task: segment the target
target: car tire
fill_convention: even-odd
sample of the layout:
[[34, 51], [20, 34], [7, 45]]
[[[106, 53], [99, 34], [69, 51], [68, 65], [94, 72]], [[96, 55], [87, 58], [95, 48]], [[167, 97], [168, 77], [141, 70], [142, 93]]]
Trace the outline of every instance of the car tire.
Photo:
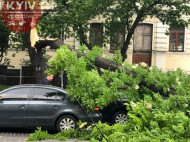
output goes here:
[[115, 113], [114, 114], [112, 118], [112, 122], [115, 123], [127, 123], [127, 115], [126, 117], [127, 112], [125, 111], [118, 111]]
[[64, 115], [66, 116], [61, 116], [58, 120], [56, 124], [57, 131], [59, 132], [65, 130], [75, 129], [77, 124], [77, 121], [73, 116], [69, 115]]

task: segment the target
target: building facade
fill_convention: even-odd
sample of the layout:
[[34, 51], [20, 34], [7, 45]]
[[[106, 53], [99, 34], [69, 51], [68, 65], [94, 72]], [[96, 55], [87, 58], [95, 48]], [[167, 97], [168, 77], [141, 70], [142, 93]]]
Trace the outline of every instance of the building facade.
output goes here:
[[[156, 66], [166, 71], [169, 70], [174, 70], [179, 67], [185, 71], [190, 72], [190, 27], [169, 27], [168, 25], [164, 25], [156, 18], [146, 18], [143, 22], [139, 24], [135, 30], [131, 44], [127, 52], [127, 59], [131, 64], [135, 64], [140, 62], [144, 62], [151, 66]], [[89, 27], [91, 30], [87, 33], [89, 42], [93, 45], [98, 45], [104, 48], [105, 54], [113, 55], [116, 48], [117, 50], [117, 46], [111, 43], [103, 43], [101, 38], [105, 29], [102, 25], [104, 21], [103, 18], [96, 17], [98, 18], [93, 19], [89, 21]], [[23, 64], [22, 60], [29, 60], [29, 56], [27, 56], [27, 51], [21, 51], [17, 52], [12, 49], [9, 49], [8, 54], [3, 58], [9, 58], [11, 62], [15, 67], [15, 68], [19, 68]], [[64, 40], [65, 44], [72, 46], [77, 49], [80, 45], [80, 42], [74, 37], [72, 37]], [[116, 39], [119, 44], [123, 44], [126, 35], [122, 35], [119, 31], [115, 35]], [[53, 2], [49, 3], [44, 2], [41, 4], [43, 9], [53, 8], [54, 4]], [[47, 50], [47, 54], [53, 57], [56, 53], [55, 50]], [[12, 57], [12, 53], [16, 55], [15, 57]], [[188, 16], [183, 18], [189, 18]]]

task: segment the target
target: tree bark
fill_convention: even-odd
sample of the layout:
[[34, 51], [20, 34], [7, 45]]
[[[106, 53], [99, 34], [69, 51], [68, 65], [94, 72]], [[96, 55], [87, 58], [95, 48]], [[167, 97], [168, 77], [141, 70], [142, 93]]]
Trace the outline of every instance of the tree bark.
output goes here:
[[28, 50], [32, 66], [35, 72], [36, 79], [36, 83], [39, 84], [40, 84], [44, 77], [46, 76], [45, 73], [44, 73], [47, 68], [46, 63], [46, 61], [44, 57], [43, 56], [43, 51], [42, 53], [43, 48], [39, 48], [37, 51], [37, 53], [34, 47], [33, 49], [31, 46], [30, 39], [30, 32], [26, 32], [28, 33], [25, 33], [24, 40], [25, 38], [24, 43], [25, 46]]
[[[95, 63], [94, 63], [97, 67], [112, 71], [120, 70], [119, 69], [120, 67], [124, 68], [125, 72], [127, 75], [131, 75], [132, 74], [134, 78], [138, 76], [137, 75], [135, 72], [133, 72], [122, 66], [117, 64], [117, 63], [108, 59], [98, 56], [95, 59]], [[142, 78], [140, 84], [141, 85], [142, 85], [148, 88], [154, 92], [155, 93], [159, 93], [163, 96], [167, 97], [170, 94], [175, 94], [176, 92], [175, 90], [171, 88], [169, 93], [168, 91], [168, 94], [165, 94], [163, 91], [163, 89], [160, 89], [157, 87], [156, 86], [157, 83], [156, 82], [153, 84], [149, 85], [146, 83], [144, 78]], [[79, 57], [84, 56], [86, 55], [83, 53], [77, 52], [77, 56]]]
[[0, 62], [1, 62], [3, 58], [3, 54], [4, 48], [3, 46], [0, 46]]
[[141, 10], [137, 16], [135, 21], [134, 22], [132, 26], [128, 31], [128, 33], [122, 48], [121, 51], [122, 59], [123, 63], [127, 57], [127, 51], [130, 44], [131, 39], [136, 28], [140, 21], [142, 20], [143, 16], [143, 10]]

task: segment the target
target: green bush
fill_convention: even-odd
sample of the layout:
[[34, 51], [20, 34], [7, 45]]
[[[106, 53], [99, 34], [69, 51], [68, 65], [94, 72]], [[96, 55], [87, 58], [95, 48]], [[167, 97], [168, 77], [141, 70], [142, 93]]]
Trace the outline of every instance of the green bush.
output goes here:
[[53, 137], [49, 134], [48, 133], [47, 131], [42, 131], [40, 127], [38, 127], [36, 131], [35, 129], [35, 133], [30, 134], [30, 137], [26, 139], [28, 140], [26, 141], [31, 141], [44, 140], [50, 139]]

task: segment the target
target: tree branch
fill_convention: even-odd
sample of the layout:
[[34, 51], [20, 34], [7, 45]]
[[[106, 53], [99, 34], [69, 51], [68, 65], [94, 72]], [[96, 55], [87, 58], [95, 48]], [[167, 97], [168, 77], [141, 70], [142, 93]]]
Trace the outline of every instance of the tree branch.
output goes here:
[[49, 46], [50, 46], [51, 49], [57, 49], [62, 45], [64, 45], [64, 43], [58, 40], [38, 40], [40, 41], [36, 42], [35, 47], [37, 50], [41, 50], [41, 49], [46, 47]]
[[[94, 65], [100, 68], [106, 69], [107, 70], [114, 71], [119, 70], [120, 67], [124, 68], [125, 72], [127, 75], [131, 75], [132, 74], [134, 78], [137, 77], [137, 74], [122, 66], [117, 64], [116, 62], [110, 60], [103, 57], [98, 56], [95, 58], [95, 62]], [[50, 46], [52, 50], [53, 49], [57, 49], [62, 45], [64, 45], [64, 43], [60, 41], [56, 40], [39, 40], [41, 41], [37, 42], [35, 46], [38, 50], [47, 47], [45, 46]], [[175, 90], [171, 90], [168, 94], [165, 95], [162, 89], [158, 89], [160, 88], [156, 87], [156, 83], [153, 84], [149, 86], [146, 82], [144, 78], [142, 78], [141, 81], [140, 85], [142, 85], [152, 90], [153, 92], [158, 93], [159, 93], [164, 96], [168, 96], [169, 93], [172, 94], [175, 94]], [[77, 52], [77, 50], [70, 48], [71, 51], [72, 49], [72, 51], [77, 53], [77, 57], [79, 58], [83, 56], [86, 56], [86, 54], [79, 52]]]

